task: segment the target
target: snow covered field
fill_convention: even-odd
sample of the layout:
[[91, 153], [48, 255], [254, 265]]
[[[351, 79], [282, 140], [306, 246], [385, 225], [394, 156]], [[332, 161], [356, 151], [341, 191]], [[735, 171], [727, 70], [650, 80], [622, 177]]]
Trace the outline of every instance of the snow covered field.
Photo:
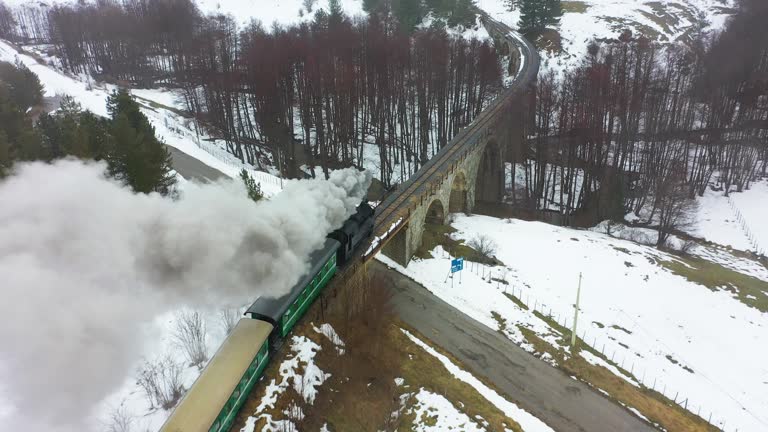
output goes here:
[[692, 233], [711, 241], [741, 250], [751, 250], [765, 255], [768, 251], [768, 226], [765, 222], [766, 210], [766, 200], [768, 196], [768, 178], [752, 183], [750, 189], [740, 192], [731, 191], [729, 199], [724, 197], [722, 191], [713, 191], [708, 187], [703, 197], [699, 198], [699, 211], [697, 217], [698, 222]]
[[[317, 10], [322, 9], [328, 11], [328, 0], [315, 0], [311, 14], [304, 6], [305, 0], [254, 0], [250, 1], [240, 0], [196, 0], [197, 5], [204, 13], [213, 14], [229, 14], [233, 16], [243, 25], [248, 24], [253, 18], [262, 22], [267, 29], [274, 24], [286, 25], [298, 22], [311, 20]], [[341, 6], [346, 14], [353, 17], [364, 13], [362, 6], [362, 0], [340, 0]]]
[[[559, 331], [533, 313], [534, 309], [570, 327], [579, 273], [583, 274], [578, 336], [633, 375], [625, 376], [609, 363], [585, 351], [580, 352], [587, 361], [604, 366], [634, 385], [653, 387], [679, 402], [685, 399], [687, 408], [707, 419], [712, 412], [712, 424], [726, 426], [727, 430], [765, 430], [768, 426], [768, 385], [768, 372], [764, 360], [768, 354], [768, 314], [745, 304], [725, 289], [712, 290], [674, 274], [659, 264], [665, 261], [675, 262], [675, 257], [650, 248], [595, 232], [562, 228], [541, 223], [457, 214], [453, 227], [457, 229], [454, 238], [468, 240], [477, 235], [490, 236], [499, 245], [496, 255], [505, 265], [493, 267], [467, 263], [460, 282], [445, 282], [451, 259], [439, 245], [432, 253], [433, 259], [415, 259], [404, 269], [380, 254], [379, 259], [418, 281], [439, 297], [490, 327], [502, 331], [512, 340], [530, 350], [534, 350], [517, 326], [530, 329], [550, 344], [560, 345]], [[744, 273], [768, 283], [765, 267], [733, 265]], [[521, 307], [509, 297], [515, 297], [529, 307]]]
[[[315, 0], [311, 14], [304, 7], [305, 0], [194, 0], [204, 14], [230, 14], [242, 25], [247, 25], [253, 18], [261, 21], [265, 28], [269, 28], [274, 24], [284, 25], [312, 19], [316, 11], [320, 9], [328, 10], [328, 0]], [[76, 4], [77, 0], [3, 0], [9, 7], [28, 6], [37, 6], [46, 7], [57, 4]], [[355, 16], [363, 13], [362, 6], [362, 0], [341, 0], [341, 5], [346, 14]]]
[[[559, 28], [561, 50], [548, 51], [542, 52], [542, 70], [553, 70], [559, 73], [572, 67], [580, 61], [586, 53], [589, 42], [595, 39], [615, 39], [625, 30], [631, 30], [634, 35], [643, 35], [654, 41], [666, 43], [685, 39], [700, 29], [705, 31], [722, 28], [735, 4], [734, 0], [584, 0], [573, 1], [565, 0], [562, 2], [564, 11]], [[509, 12], [501, 0], [477, 0], [478, 6], [499, 20], [504, 22], [513, 28], [517, 28], [520, 14], [519, 10]]]

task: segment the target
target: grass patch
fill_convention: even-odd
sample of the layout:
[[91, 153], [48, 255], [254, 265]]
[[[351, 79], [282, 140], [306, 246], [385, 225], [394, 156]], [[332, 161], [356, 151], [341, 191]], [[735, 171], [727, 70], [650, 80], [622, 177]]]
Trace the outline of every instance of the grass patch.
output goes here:
[[506, 292], [502, 293], [510, 300], [516, 304], [519, 307], [524, 310], [528, 310], [528, 307], [519, 299], [513, 295]]
[[611, 328], [622, 331], [629, 335], [630, 335], [633, 333], [627, 329], [615, 324], [614, 324], [610, 326]]
[[628, 29], [633, 30], [633, 33], [638, 33], [648, 38], [653, 41], [657, 41], [664, 42], [668, 41], [668, 37], [651, 27], [625, 18], [606, 16], [602, 16], [597, 18], [611, 24], [612, 29], [618, 32], [621, 32]]
[[463, 240], [455, 240], [449, 236], [457, 230], [449, 225], [443, 225], [426, 223], [422, 237], [422, 244], [414, 255], [423, 259], [433, 258], [431, 252], [436, 246], [440, 245], [454, 257], [463, 257], [467, 260], [481, 263], [489, 265], [497, 265], [501, 264], [497, 259], [485, 256], [474, 249], [466, 245]]
[[529, 39], [533, 40], [538, 50], [542, 50], [554, 54], [563, 52], [562, 43], [562, 37], [558, 31], [554, 29], [546, 29], [539, 32]]
[[761, 280], [725, 267], [719, 264], [696, 257], [682, 256], [672, 260], [664, 260], [659, 262], [663, 267], [675, 274], [702, 285], [714, 291], [721, 290], [726, 290], [732, 293], [743, 303], [764, 312], [768, 312], [768, 283]]
[[[555, 360], [559, 368], [583, 381], [588, 383], [607, 392], [611, 399], [638, 410], [642, 415], [659, 424], [668, 430], [681, 431], [712, 431], [717, 430], [702, 419], [687, 411], [660, 393], [644, 387], [638, 388], [604, 367], [591, 364], [579, 355], [572, 355], [551, 345], [540, 337], [533, 331], [518, 324], [518, 327], [526, 339], [539, 354], [547, 353]], [[592, 347], [577, 337], [577, 349], [586, 351], [618, 369], [620, 373], [638, 382], [639, 380], [629, 371], [620, 366]], [[551, 318], [537, 311], [535, 315], [546, 322], [551, 328], [560, 333], [562, 345], [570, 344], [571, 331]]]
[[641, 10], [637, 11], [663, 29], [664, 33], [669, 34], [673, 33], [673, 27], [680, 23], [678, 19], [667, 11], [665, 5], [658, 2], [646, 3], [652, 9], [653, 13], [651, 13]]
[[519, 327], [526, 339], [540, 353], [549, 353], [557, 362], [558, 366], [566, 372], [608, 393], [610, 398], [625, 405], [636, 409], [643, 415], [653, 422], [657, 423], [667, 430], [688, 432], [699, 431], [713, 431], [718, 430], [700, 418], [687, 411], [660, 393], [644, 387], [640, 388], [634, 386], [604, 367], [591, 364], [578, 355], [566, 356], [564, 352], [553, 347], [527, 328]]
[[[399, 351], [403, 360], [401, 372], [405, 382], [414, 386], [419, 386], [444, 396], [469, 417], [475, 419], [479, 416], [489, 423], [485, 430], [502, 432], [508, 429], [522, 432], [521, 427], [515, 422], [510, 419], [494, 405], [472, 387], [465, 383], [454, 378], [445, 368], [439, 360], [416, 345], [396, 326], [391, 326], [390, 339], [393, 351]], [[436, 347], [432, 346], [436, 350], [447, 357], [455, 364], [467, 370], [456, 358]], [[412, 329], [407, 329], [415, 336], [429, 344], [429, 340]], [[461, 400], [461, 404], [456, 403]]]
[[583, 2], [579, 1], [563, 1], [561, 2], [563, 13], [585, 13], [590, 7], [589, 5]]
[[[451, 401], [455, 408], [475, 421], [487, 422], [486, 430], [497, 432], [511, 431], [522, 432], [522, 428], [472, 387], [452, 376], [439, 360], [412, 342], [400, 329], [404, 328], [427, 344], [428, 339], [387, 313], [386, 300], [373, 295], [368, 306], [353, 316], [346, 316], [344, 308], [332, 309], [321, 315], [316, 302], [292, 334], [305, 336], [321, 346], [314, 359], [316, 365], [331, 376], [318, 390], [314, 403], [306, 404], [292, 386], [279, 396], [275, 406], [257, 414], [269, 414], [275, 421], [287, 418], [285, 412], [292, 406], [299, 406], [305, 415], [301, 420], [292, 420], [298, 430], [319, 430], [325, 423], [330, 431], [364, 431], [387, 430], [413, 431], [415, 424], [436, 425], [438, 420], [437, 413], [429, 410], [418, 418], [411, 412], [416, 402], [413, 396], [421, 388], [440, 395]], [[237, 432], [243, 427], [248, 416], [253, 415], [272, 379], [279, 379], [279, 365], [290, 356], [287, 341], [282, 350], [271, 361], [261, 381], [254, 390], [230, 431]], [[330, 323], [345, 343], [345, 353], [339, 356], [330, 340], [312, 329], [310, 321]], [[433, 347], [460, 367], [467, 369], [460, 361], [438, 348]], [[337, 302], [345, 296], [345, 288], [340, 288]], [[404, 378], [404, 384], [398, 387], [394, 378]], [[262, 430], [265, 420], [256, 423], [256, 430]]]
[[491, 311], [491, 314], [493, 318], [497, 323], [499, 327], [498, 332], [499, 330], [503, 335], [507, 328], [507, 320], [500, 315], [500, 314], [495, 311]]
[[629, 255], [632, 253], [627, 249], [622, 247], [618, 247], [613, 245], [611, 245], [612, 248], [619, 252], [625, 253], [625, 254]]

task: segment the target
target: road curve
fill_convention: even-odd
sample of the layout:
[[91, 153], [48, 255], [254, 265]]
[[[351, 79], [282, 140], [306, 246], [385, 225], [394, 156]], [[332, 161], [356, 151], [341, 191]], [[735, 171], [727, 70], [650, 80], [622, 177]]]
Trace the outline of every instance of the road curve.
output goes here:
[[171, 155], [173, 168], [183, 177], [187, 180], [194, 180], [201, 183], [208, 183], [213, 182], [221, 178], [230, 178], [226, 174], [179, 150], [169, 145], [165, 145]]
[[464, 363], [471, 373], [492, 383], [524, 409], [546, 423], [558, 432], [586, 432], [655, 431], [652, 427], [618, 405], [594, 391], [587, 385], [574, 379], [523, 350], [501, 334], [476, 321], [435, 296], [418, 283], [375, 260], [368, 265], [371, 275], [385, 281], [385, 285], [392, 288], [392, 307], [402, 320]]

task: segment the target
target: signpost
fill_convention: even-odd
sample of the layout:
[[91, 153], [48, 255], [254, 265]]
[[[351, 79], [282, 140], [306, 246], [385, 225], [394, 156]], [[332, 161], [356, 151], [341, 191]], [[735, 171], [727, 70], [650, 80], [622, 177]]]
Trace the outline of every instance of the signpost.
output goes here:
[[451, 273], [455, 273], [460, 271], [463, 270], [464, 260], [463, 258], [456, 258], [451, 261]]
[[[450, 277], [452, 282], [452, 289], [453, 287], [453, 274], [457, 273], [462, 271], [464, 267], [464, 258], [456, 258], [451, 260], [451, 266], [450, 271], [448, 277]], [[460, 282], [461, 284], [461, 279]]]

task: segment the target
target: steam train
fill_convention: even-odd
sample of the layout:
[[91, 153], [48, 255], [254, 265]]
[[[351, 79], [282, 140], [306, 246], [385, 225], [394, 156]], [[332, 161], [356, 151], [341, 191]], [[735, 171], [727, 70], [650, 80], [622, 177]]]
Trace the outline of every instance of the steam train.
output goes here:
[[162, 432], [215, 432], [228, 431], [251, 390], [259, 379], [268, 363], [272, 353], [288, 335], [337, 271], [351, 261], [362, 242], [372, 234], [374, 223], [374, 210], [364, 201], [342, 227], [328, 235], [322, 248], [310, 255], [311, 268], [287, 294], [279, 298], [258, 298], [245, 312], [246, 318], [241, 319], [220, 347], [209, 363], [160, 430]]

